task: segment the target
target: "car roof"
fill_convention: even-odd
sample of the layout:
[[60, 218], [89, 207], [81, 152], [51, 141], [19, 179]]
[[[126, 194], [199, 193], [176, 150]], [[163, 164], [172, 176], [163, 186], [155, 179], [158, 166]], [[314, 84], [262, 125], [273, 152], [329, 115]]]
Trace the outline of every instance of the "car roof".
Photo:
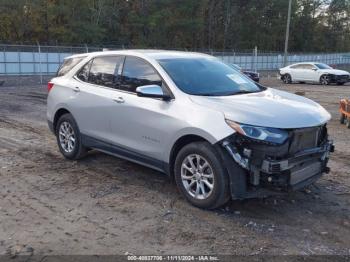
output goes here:
[[73, 58], [84, 57], [88, 56], [88, 53], [83, 53], [81, 54], [76, 54], [63, 58], [65, 59], [69, 59]]
[[298, 65], [309, 64], [315, 64], [318, 62], [298, 62], [300, 63], [295, 63], [288, 66]]
[[180, 51], [161, 50], [149, 49], [131, 49], [129, 50], [125, 50], [107, 51], [95, 52], [82, 54], [78, 54], [67, 57], [66, 58], [66, 59], [71, 58], [89, 56], [94, 57], [98, 56], [111, 55], [133, 55], [146, 57], [151, 58], [158, 60], [158, 59], [181, 58], [188, 58], [193, 57], [191, 58], [206, 57], [212, 57], [206, 54], [194, 52]]

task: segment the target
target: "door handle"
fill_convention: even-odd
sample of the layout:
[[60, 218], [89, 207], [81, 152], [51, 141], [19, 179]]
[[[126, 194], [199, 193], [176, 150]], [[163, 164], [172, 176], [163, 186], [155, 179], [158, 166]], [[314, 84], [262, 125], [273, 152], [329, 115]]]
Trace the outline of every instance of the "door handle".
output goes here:
[[113, 101], [115, 101], [117, 103], [123, 103], [126, 101], [122, 98], [124, 97], [117, 97], [119, 98], [114, 98]]
[[80, 92], [80, 88], [78, 87], [74, 87], [73, 90], [75, 92]]

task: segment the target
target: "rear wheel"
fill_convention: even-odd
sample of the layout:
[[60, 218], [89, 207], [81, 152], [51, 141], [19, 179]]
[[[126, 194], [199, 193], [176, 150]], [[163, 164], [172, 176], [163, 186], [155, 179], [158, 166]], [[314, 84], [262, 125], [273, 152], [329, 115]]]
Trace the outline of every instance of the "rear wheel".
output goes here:
[[79, 129], [72, 115], [70, 114], [63, 114], [59, 119], [56, 126], [56, 136], [59, 149], [63, 156], [69, 159], [74, 160], [79, 159], [85, 156], [88, 150], [82, 145], [80, 133]]
[[329, 77], [328, 75], [322, 75], [320, 78], [320, 84], [323, 85], [329, 85], [330, 82]]
[[337, 82], [337, 85], [341, 86], [339, 85], [344, 85], [346, 83], [342, 82]]
[[194, 142], [183, 147], [178, 154], [175, 161], [175, 178], [177, 185], [181, 192], [191, 204], [198, 207], [208, 209], [213, 209], [224, 205], [229, 199], [229, 186], [227, 173], [221, 162], [215, 149], [208, 142]]
[[292, 83], [292, 79], [290, 74], [286, 74], [282, 76], [282, 79], [283, 83], [288, 84]]

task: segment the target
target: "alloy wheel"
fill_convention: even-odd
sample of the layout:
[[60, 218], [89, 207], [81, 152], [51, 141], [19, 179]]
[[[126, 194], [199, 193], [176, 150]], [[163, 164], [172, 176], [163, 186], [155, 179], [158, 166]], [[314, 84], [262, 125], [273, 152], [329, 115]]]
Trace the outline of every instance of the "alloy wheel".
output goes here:
[[65, 121], [61, 123], [59, 130], [59, 139], [60, 145], [65, 152], [67, 153], [71, 153], [74, 149], [76, 144], [76, 139], [75, 134], [73, 128], [69, 122]]
[[322, 76], [321, 79], [321, 81], [320, 81], [322, 85], [328, 85], [329, 83], [329, 81], [328, 76]]
[[287, 84], [291, 83], [291, 79], [290, 75], [286, 75], [283, 77], [283, 81], [286, 85]]
[[214, 176], [212, 167], [209, 163], [205, 158], [198, 154], [191, 154], [186, 157], [183, 161], [181, 167], [181, 179], [184, 187], [189, 195], [197, 199], [201, 200], [206, 199], [210, 196], [213, 191], [214, 185]]

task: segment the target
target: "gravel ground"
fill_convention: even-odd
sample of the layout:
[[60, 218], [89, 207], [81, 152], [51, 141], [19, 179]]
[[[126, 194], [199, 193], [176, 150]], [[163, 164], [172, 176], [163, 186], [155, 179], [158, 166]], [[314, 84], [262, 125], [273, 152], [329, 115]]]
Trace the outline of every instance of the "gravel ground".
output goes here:
[[339, 124], [338, 103], [341, 97], [350, 97], [350, 86], [324, 86], [303, 84], [283, 85], [275, 78], [261, 80], [264, 84], [293, 92], [304, 92], [306, 97], [316, 100], [332, 113], [333, 118], [329, 125], [329, 132], [335, 142], [336, 150], [330, 161], [331, 173], [323, 177], [314, 185], [303, 191], [275, 197], [232, 202], [222, 209], [214, 211], [204, 211], [189, 205], [178, 192], [174, 184], [162, 174], [142, 166], [97, 152], [91, 152], [85, 159], [78, 161], [67, 161], [59, 153], [54, 136], [48, 130], [45, 117], [46, 103], [46, 87], [35, 85], [3, 85], [0, 89], [0, 254], [25, 254], [48, 255], [75, 254], [243, 254], [283, 254], [287, 255], [302, 254], [350, 254], [350, 148], [349, 144], [350, 130]]

